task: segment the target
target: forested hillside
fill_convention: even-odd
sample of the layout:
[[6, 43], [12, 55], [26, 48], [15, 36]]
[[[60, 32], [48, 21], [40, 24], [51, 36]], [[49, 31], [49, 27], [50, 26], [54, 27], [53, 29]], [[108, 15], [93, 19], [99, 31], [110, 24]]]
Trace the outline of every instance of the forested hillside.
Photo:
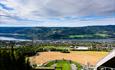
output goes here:
[[109, 38], [115, 38], [115, 25], [110, 25], [108, 26], [94, 26], [78, 27], [0, 27], [0, 36], [9, 37], [21, 38], [26, 39], [31, 39], [32, 37], [33, 36], [34, 36], [38, 39], [93, 39], [106, 38], [104, 39]]

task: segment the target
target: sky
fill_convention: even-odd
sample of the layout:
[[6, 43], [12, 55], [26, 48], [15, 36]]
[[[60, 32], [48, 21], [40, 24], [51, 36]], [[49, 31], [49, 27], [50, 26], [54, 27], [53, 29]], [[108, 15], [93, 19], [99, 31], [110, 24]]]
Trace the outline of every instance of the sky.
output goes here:
[[115, 25], [115, 0], [0, 0], [0, 27], [31, 27], [35, 26], [46, 27], [76, 27], [85, 26], [102, 25]]

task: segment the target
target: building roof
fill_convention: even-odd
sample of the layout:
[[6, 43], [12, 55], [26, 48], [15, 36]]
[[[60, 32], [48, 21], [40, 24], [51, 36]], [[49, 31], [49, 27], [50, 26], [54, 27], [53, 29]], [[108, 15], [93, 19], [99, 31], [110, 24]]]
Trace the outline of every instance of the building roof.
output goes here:
[[94, 69], [96, 69], [103, 64], [115, 57], [115, 49], [113, 50], [111, 51], [113, 52], [111, 52], [105, 57], [96, 64], [96, 68]]

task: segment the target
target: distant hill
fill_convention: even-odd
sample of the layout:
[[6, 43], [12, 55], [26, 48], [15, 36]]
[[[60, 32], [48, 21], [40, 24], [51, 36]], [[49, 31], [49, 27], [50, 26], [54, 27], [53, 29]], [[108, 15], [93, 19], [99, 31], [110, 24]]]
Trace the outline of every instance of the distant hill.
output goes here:
[[102, 39], [111, 38], [115, 38], [115, 25], [110, 25], [106, 26], [94, 26], [78, 27], [0, 27], [0, 36], [9, 37], [19, 38], [26, 39], [32, 39], [32, 35], [33, 36], [37, 39]]

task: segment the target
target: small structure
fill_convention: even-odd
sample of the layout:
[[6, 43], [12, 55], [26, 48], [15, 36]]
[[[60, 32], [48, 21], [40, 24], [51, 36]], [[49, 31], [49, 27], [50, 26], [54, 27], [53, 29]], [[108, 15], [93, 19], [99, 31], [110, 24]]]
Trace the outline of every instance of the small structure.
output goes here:
[[89, 47], [83, 46], [70, 46], [70, 48], [73, 48], [75, 50], [89, 50]]
[[75, 49], [80, 50], [88, 50], [89, 48], [88, 47], [80, 46], [79, 47]]
[[104, 58], [98, 62], [95, 68], [95, 70], [115, 70], [115, 49], [111, 52]]

